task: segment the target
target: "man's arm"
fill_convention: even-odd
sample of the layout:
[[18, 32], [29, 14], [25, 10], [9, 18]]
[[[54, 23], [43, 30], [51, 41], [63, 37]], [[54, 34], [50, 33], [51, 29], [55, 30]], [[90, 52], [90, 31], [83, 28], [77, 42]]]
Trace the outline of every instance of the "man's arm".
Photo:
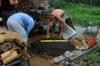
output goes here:
[[58, 21], [59, 19], [60, 30], [61, 28], [60, 33], [60, 38], [64, 37], [63, 36], [64, 30], [64, 22], [62, 18], [61, 17], [57, 17]]
[[64, 20], [59, 16], [57, 16], [57, 18], [60, 22], [64, 23]]
[[2, 4], [2, 2], [1, 4], [2, 0], [0, 0], [0, 9]]
[[18, 0], [9, 0], [10, 5], [14, 5], [14, 6], [18, 4]]

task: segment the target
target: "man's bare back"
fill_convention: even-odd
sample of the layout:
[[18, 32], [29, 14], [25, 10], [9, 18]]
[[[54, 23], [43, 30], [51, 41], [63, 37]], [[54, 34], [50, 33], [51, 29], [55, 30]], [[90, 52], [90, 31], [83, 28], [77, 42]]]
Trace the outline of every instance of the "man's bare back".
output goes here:
[[56, 17], [61, 17], [64, 13], [64, 11], [60, 9], [56, 9], [52, 11], [52, 15]]

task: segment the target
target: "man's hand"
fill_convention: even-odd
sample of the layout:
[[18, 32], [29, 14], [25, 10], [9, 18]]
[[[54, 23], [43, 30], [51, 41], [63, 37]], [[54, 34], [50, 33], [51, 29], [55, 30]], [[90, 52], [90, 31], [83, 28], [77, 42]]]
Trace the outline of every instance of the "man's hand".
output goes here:
[[27, 41], [23, 41], [21, 45], [23, 47], [27, 47], [28, 46], [28, 42]]
[[59, 38], [62, 39], [63, 39], [63, 33], [61, 31]]
[[50, 35], [45, 36], [48, 38], [50, 38]]

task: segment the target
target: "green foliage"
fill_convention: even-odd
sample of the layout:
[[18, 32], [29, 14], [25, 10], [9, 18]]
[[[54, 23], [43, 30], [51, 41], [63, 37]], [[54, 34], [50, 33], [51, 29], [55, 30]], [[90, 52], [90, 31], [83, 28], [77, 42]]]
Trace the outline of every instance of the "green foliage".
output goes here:
[[52, 0], [52, 1], [55, 5], [57, 7], [62, 7], [62, 5], [66, 3], [66, 4], [70, 3], [77, 4], [82, 4], [90, 6], [100, 6], [100, 0]]
[[90, 21], [93, 22], [94, 25], [98, 25], [99, 27], [100, 21], [100, 8], [98, 7], [94, 7], [81, 4], [66, 4], [68, 5], [63, 5], [63, 9], [65, 10], [65, 13], [66, 11], [71, 18], [74, 24], [80, 24], [84, 26], [85, 24], [86, 26], [86, 23]]
[[99, 63], [100, 63], [100, 52], [94, 52], [90, 54], [89, 54], [87, 58], [87, 60], [89, 60], [92, 64], [92, 62], [96, 63], [94, 62]]
[[76, 4], [83, 4], [88, 5], [91, 6], [89, 5], [96, 6], [100, 6], [100, 0], [66, 0], [66, 2]]
[[54, 6], [54, 7], [58, 7], [61, 8], [63, 3], [62, 4], [62, 0], [53, 0]]

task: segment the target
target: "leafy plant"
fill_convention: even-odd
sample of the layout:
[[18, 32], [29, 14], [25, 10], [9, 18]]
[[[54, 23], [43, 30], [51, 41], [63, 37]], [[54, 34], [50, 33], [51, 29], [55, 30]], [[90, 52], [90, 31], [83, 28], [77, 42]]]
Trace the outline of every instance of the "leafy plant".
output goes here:
[[93, 22], [94, 25], [100, 26], [99, 23], [100, 25], [100, 14], [99, 16], [100, 12], [100, 8], [91, 6], [89, 6], [82, 4], [70, 4], [72, 3], [64, 5], [63, 6], [62, 10], [63, 8], [67, 14], [68, 12], [68, 14], [71, 18], [74, 24], [79, 24], [84, 26], [85, 25], [87, 24], [85, 23], [91, 22], [89, 21]]

